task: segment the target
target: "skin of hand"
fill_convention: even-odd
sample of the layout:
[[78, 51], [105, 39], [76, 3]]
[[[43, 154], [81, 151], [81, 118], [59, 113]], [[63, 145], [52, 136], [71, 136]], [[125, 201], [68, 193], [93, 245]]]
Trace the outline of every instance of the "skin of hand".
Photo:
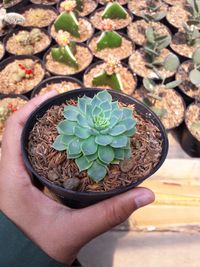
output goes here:
[[137, 188], [89, 207], [77, 210], [69, 208], [52, 200], [43, 194], [39, 189], [32, 185], [30, 177], [24, 165], [21, 153], [20, 140], [23, 127], [30, 113], [45, 100], [56, 95], [56, 92], [52, 91], [42, 96], [38, 96], [31, 100], [22, 108], [11, 116], [7, 122], [2, 143], [2, 151], [0, 165], [0, 210], [11, 220], [36, 244], [48, 255], [57, 261], [63, 263], [71, 264], [76, 257], [80, 249], [87, 243], [94, 238], [126, 220], [135, 210], [148, 204], [154, 201], [154, 194], [149, 190], [145, 188]]

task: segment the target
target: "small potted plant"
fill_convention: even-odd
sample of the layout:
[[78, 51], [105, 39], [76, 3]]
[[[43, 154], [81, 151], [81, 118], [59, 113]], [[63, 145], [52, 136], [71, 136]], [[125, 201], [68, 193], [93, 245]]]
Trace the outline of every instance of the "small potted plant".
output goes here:
[[92, 25], [88, 19], [80, 17], [77, 17], [76, 12], [76, 10], [77, 4], [75, 0], [68, 0], [61, 3], [62, 8], [62, 12], [57, 18], [54, 23], [50, 26], [50, 33], [53, 38], [56, 39], [57, 35], [58, 35], [59, 31], [69, 32], [71, 36], [71, 40], [73, 41], [80, 42], [78, 43], [84, 42], [89, 39], [93, 35], [94, 31], [94, 29]]
[[194, 25], [196, 27], [194, 28], [200, 29], [200, 1], [198, 0], [188, 0], [182, 5], [175, 5], [169, 8], [166, 17], [168, 21], [171, 25], [177, 29], [182, 29], [183, 27], [184, 22], [186, 22], [190, 25]]
[[23, 24], [24, 27], [36, 27], [41, 28], [48, 27], [56, 18], [58, 13], [56, 9], [52, 7], [43, 5], [29, 5], [25, 7], [19, 12], [24, 16], [25, 20], [25, 21]]
[[58, 93], [62, 93], [66, 92], [80, 88], [84, 88], [84, 87], [83, 83], [79, 81], [79, 80], [72, 77], [66, 76], [53, 76], [55, 77], [51, 77], [44, 80], [37, 86], [35, 88], [32, 93], [31, 98], [32, 98], [37, 95], [42, 95], [52, 90], [56, 90]]
[[83, 79], [84, 81], [84, 85], [87, 87], [94, 87], [117, 90], [127, 94], [131, 95], [135, 89], [137, 85], [137, 81], [136, 76], [126, 65], [119, 62], [116, 58], [110, 57], [109, 56], [105, 62], [101, 61], [97, 62], [92, 65], [85, 71]]
[[143, 46], [145, 42], [145, 33], [146, 29], [150, 27], [154, 29], [155, 32], [159, 35], [170, 35], [171, 37], [171, 33], [169, 29], [163, 24], [159, 22], [151, 21], [147, 21], [143, 19], [138, 19], [140, 20], [133, 21], [129, 26], [128, 24], [127, 30], [128, 36], [132, 39], [134, 43], [138, 45]]
[[182, 82], [179, 86], [179, 87], [186, 97], [186, 103], [188, 99], [189, 100], [192, 101], [195, 99], [200, 100], [200, 48], [198, 48], [193, 54], [191, 60], [186, 61], [181, 64], [176, 74], [176, 78], [177, 80], [181, 80]]
[[57, 42], [60, 46], [53, 47], [48, 51], [47, 52], [44, 57], [44, 63], [46, 67], [47, 70], [51, 73], [55, 75], [74, 75], [79, 73], [85, 70], [90, 64], [92, 62], [93, 56], [91, 52], [88, 47], [84, 44], [77, 44], [74, 42], [70, 40], [70, 36], [68, 32], [66, 32], [60, 31], [57, 36]]
[[[34, 175], [41, 182], [67, 202], [66, 204], [72, 207], [84, 207], [126, 191], [134, 187], [151, 175], [161, 166], [166, 156], [168, 147], [168, 143], [165, 131], [158, 118], [147, 108], [142, 103], [135, 100], [129, 96], [112, 91], [93, 89], [79, 89], [55, 97], [42, 104], [28, 119], [22, 134], [22, 153], [27, 167]], [[55, 120], [50, 120], [52, 115]]]
[[189, 26], [187, 23], [184, 23], [183, 28], [185, 30], [181, 30], [176, 33], [173, 37], [172, 42], [170, 45], [171, 48], [178, 54], [184, 57], [191, 58], [195, 50], [199, 47], [200, 47], [200, 34], [199, 30], [194, 27], [194, 25]]
[[8, 58], [1, 62], [0, 67], [0, 79], [1, 87], [0, 92], [3, 94], [23, 94], [28, 93], [37, 85], [42, 81], [45, 75], [45, 71], [42, 62], [37, 57], [33, 56], [14, 56]]
[[182, 132], [181, 140], [181, 144], [183, 148], [190, 156], [195, 157], [200, 157], [200, 103], [198, 102], [194, 103], [192, 103], [187, 109], [185, 115], [185, 127]]
[[17, 25], [19, 25], [23, 24], [25, 20], [23, 16], [17, 13], [7, 13], [6, 9], [2, 8], [0, 8], [0, 37], [6, 36], [5, 35], [9, 32], [10, 32], [12, 28], [13, 28]]
[[157, 84], [152, 80], [144, 77], [143, 82], [143, 86], [134, 93], [133, 96], [140, 100], [148, 106], [151, 110], [155, 112], [160, 119], [167, 130], [173, 129], [179, 126], [183, 121], [184, 119], [185, 105], [182, 97], [173, 89], [180, 85], [181, 81], [174, 81], [166, 83], [164, 79], [161, 84]]
[[18, 95], [10, 95], [8, 96], [0, 96], [0, 144], [1, 146], [2, 137], [5, 126], [5, 124], [10, 115], [17, 111], [18, 110], [23, 106], [25, 105], [28, 100], [26, 97]]
[[122, 29], [126, 27], [130, 24], [132, 20], [132, 16], [130, 12], [129, 12], [117, 2], [109, 2], [106, 6], [105, 8], [101, 8], [96, 10], [90, 17], [90, 20], [95, 28], [99, 30], [101, 30], [102, 26], [103, 23], [104, 25], [104, 20], [111, 20], [113, 25], [116, 30], [118, 30]]
[[[76, 4], [76, 6], [75, 10], [78, 14], [78, 15], [83, 17], [87, 16], [93, 12], [96, 8], [97, 6], [97, 2], [94, 0], [75, 0]], [[62, 13], [64, 10], [65, 12], [65, 4], [70, 0], [66, 0], [64, 1], [60, 1], [60, 3], [58, 5], [58, 10]]]
[[171, 37], [168, 35], [161, 35], [157, 34], [153, 28], [150, 27], [145, 30], [146, 41], [143, 47], [133, 52], [129, 59], [129, 65], [132, 70], [141, 77], [146, 77], [152, 79], [160, 79], [167, 78], [174, 75], [176, 71], [177, 66], [179, 65], [179, 61], [178, 57], [173, 54], [166, 48], [171, 42]]
[[138, 17], [141, 17], [148, 21], [159, 21], [163, 19], [166, 16], [167, 12], [168, 6], [160, 0], [142, 0], [138, 1], [136, 0], [132, 0], [128, 2], [128, 7], [131, 12]]
[[96, 57], [105, 61], [108, 56], [109, 55], [114, 57], [120, 60], [128, 58], [132, 53], [135, 48], [135, 47], [131, 39], [127, 36], [121, 33], [115, 31], [115, 28], [113, 23], [109, 20], [104, 20], [104, 22], [101, 27], [102, 31], [102, 32], [96, 34], [88, 41], [88, 45], [91, 50], [95, 56]]
[[48, 33], [48, 32], [43, 29], [35, 28], [28, 28], [24, 29], [18, 29], [13, 31], [5, 37], [4, 42], [6, 51], [11, 54], [14, 55], [33, 55], [38, 54], [44, 51], [50, 46], [51, 42], [51, 38]]

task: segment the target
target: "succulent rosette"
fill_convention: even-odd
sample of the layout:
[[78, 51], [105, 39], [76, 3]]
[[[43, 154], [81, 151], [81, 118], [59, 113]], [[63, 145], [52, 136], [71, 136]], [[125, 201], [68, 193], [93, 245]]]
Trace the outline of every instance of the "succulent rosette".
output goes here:
[[66, 150], [68, 159], [74, 159], [80, 171], [86, 171], [89, 177], [96, 182], [101, 181], [106, 176], [109, 164], [119, 164], [120, 161], [131, 157], [130, 137], [132, 137], [136, 131], [136, 121], [133, 116], [133, 110], [126, 107], [121, 107], [117, 101], [112, 101], [112, 96], [105, 90], [103, 90], [92, 98], [85, 96], [78, 99], [77, 106], [67, 105], [64, 109], [64, 120], [57, 125], [57, 130], [59, 134], [52, 145], [55, 150], [64, 151]]

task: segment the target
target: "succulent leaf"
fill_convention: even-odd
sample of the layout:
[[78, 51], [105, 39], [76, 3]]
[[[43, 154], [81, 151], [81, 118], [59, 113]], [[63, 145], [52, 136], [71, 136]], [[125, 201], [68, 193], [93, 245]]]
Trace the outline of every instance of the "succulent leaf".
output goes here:
[[192, 70], [189, 74], [189, 77], [192, 83], [197, 87], [199, 87], [200, 85], [200, 71], [196, 69]]
[[170, 82], [165, 85], [166, 88], [172, 89], [178, 86], [182, 83], [182, 81], [176, 80], [177, 81]]
[[198, 48], [193, 54], [192, 56], [193, 62], [197, 65], [199, 65], [200, 63], [200, 48]]
[[164, 62], [164, 68], [169, 71], [173, 72], [177, 70], [177, 69], [180, 64], [179, 58], [174, 54], [170, 53], [172, 54], [169, 54], [166, 58]]
[[66, 106], [63, 111], [65, 119], [56, 126], [59, 134], [54, 143], [53, 148], [59, 151], [63, 151], [66, 150], [68, 159], [74, 159], [80, 171], [87, 170], [88, 176], [96, 182], [102, 180], [105, 176], [107, 172], [107, 167], [111, 164], [119, 164], [119, 160], [122, 160], [131, 156], [130, 142], [130, 138], [136, 131], [136, 121], [133, 117], [133, 111], [130, 109], [121, 107], [117, 101], [112, 102], [112, 98], [107, 90], [102, 90], [91, 99], [85, 96], [77, 100], [77, 106]]

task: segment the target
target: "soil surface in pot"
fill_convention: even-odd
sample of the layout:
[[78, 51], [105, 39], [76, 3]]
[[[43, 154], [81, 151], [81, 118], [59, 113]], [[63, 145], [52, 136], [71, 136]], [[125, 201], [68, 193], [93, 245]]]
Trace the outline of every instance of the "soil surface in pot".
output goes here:
[[68, 75], [77, 73], [84, 70], [85, 69], [89, 66], [92, 61], [93, 57], [90, 51], [87, 47], [83, 46], [81, 46], [77, 44], [76, 48], [76, 52], [75, 57], [78, 63], [79, 67], [78, 69], [72, 67], [66, 64], [55, 61], [52, 57], [50, 52], [47, 54], [45, 62], [45, 67], [46, 65], [47, 70], [58, 75]]
[[[30, 55], [38, 53], [44, 50], [50, 45], [51, 41], [48, 35], [46, 34], [42, 31], [38, 29], [39, 33], [39, 35], [38, 40], [31, 43], [26, 44], [26, 40], [28, 41], [28, 35], [29, 37], [31, 31], [26, 30], [22, 30], [18, 32], [13, 34], [8, 40], [6, 43], [6, 49], [9, 53], [17, 55]], [[27, 37], [27, 39], [22, 39], [24, 38], [22, 37], [26, 35]]]
[[[92, 37], [94, 31], [92, 25], [87, 19], [81, 18], [78, 19], [79, 24], [80, 36], [80, 38], [75, 37], [72, 35], [70, 35], [70, 40], [78, 42], [84, 42], [90, 38]], [[57, 38], [58, 34], [58, 32], [56, 32], [54, 25], [52, 25], [50, 31], [51, 36], [55, 39]]]
[[199, 124], [200, 126], [200, 103], [198, 104], [194, 104], [189, 106], [186, 112], [185, 118], [185, 122], [186, 122], [188, 128], [194, 137], [196, 137], [199, 142], [200, 140], [200, 128], [197, 129], [195, 126], [197, 124]]
[[1, 60], [4, 54], [4, 47], [2, 43], [0, 41], [0, 60]]
[[159, 22], [152, 22], [154, 21], [147, 22], [144, 20], [138, 20], [134, 22], [133, 22], [127, 27], [128, 35], [135, 43], [142, 46], [145, 42], [145, 31], [148, 27], [152, 27], [156, 32], [159, 35], [170, 35], [170, 31], [169, 30], [166, 26]]
[[183, 29], [183, 23], [188, 21], [189, 17], [190, 17], [190, 13], [188, 12], [184, 6], [185, 5], [175, 5], [171, 7], [168, 10], [166, 18], [167, 18], [168, 22], [176, 28], [181, 29]]
[[192, 61], [190, 60], [188, 60], [181, 64], [181, 65], [178, 70], [176, 74], [176, 80], [181, 80], [182, 82], [179, 86], [185, 93], [187, 95], [193, 98], [198, 99], [200, 100], [200, 87], [197, 87], [191, 83], [189, 76], [190, 71], [194, 69], [194, 65]]
[[[11, 63], [8, 64], [0, 73], [0, 83], [1, 85], [0, 92], [6, 94], [14, 93], [15, 94], [21, 94], [27, 92], [31, 90], [37, 85], [41, 82], [45, 74], [45, 72], [41, 65], [38, 61], [30, 59], [18, 59], [20, 60], [15, 60]], [[19, 79], [18, 70], [19, 72], [19, 69], [21, 74], [21, 69], [20, 64], [22, 67], [26, 66], [26, 68], [31, 70], [31, 75], [28, 76], [30, 77], [24, 77]]]
[[63, 81], [59, 83], [51, 83], [46, 85], [46, 86], [42, 88], [38, 94], [38, 95], [42, 95], [52, 90], [56, 90], [59, 93], [63, 93], [68, 91], [73, 90], [80, 88], [80, 85], [77, 83], [69, 81]]
[[[162, 122], [166, 129], [171, 129], [180, 125], [184, 118], [184, 115], [185, 109], [182, 97], [174, 90], [172, 89], [167, 89], [160, 87], [157, 86], [157, 90], [158, 94], [161, 98], [161, 100], [157, 100], [153, 99], [152, 98], [153, 104], [152, 108], [155, 113], [157, 113], [156, 110], [166, 110], [166, 114], [163, 116], [159, 116]], [[148, 93], [144, 88], [140, 88], [134, 92], [133, 97], [143, 102], [144, 102], [144, 98], [147, 97], [147, 93]]]
[[[97, 10], [90, 18], [90, 20], [95, 28], [101, 30], [104, 23], [105, 19], [102, 18], [102, 17], [104, 10], [100, 9], [101, 10]], [[125, 19], [112, 19], [113, 29], [118, 30], [126, 27], [131, 23], [132, 19], [132, 18], [127, 12], [127, 18]]]
[[182, 5], [186, 3], [186, 0], [165, 0], [163, 1], [170, 5]]
[[[151, 122], [144, 119], [133, 109], [133, 114], [137, 121], [137, 132], [131, 139], [132, 154], [131, 159], [125, 161], [121, 161], [119, 165], [111, 165], [108, 173], [104, 180], [97, 184], [90, 179], [85, 171], [79, 172], [78, 168], [73, 160], [66, 159], [66, 152], [58, 152], [51, 147], [58, 133], [57, 132], [56, 126], [63, 118], [63, 113], [64, 105], [61, 106], [55, 106], [51, 108], [38, 120], [30, 134], [28, 148], [29, 158], [33, 167], [37, 172], [39, 174], [55, 184], [64, 187], [66, 180], [70, 178], [77, 178], [80, 180], [80, 184], [76, 191], [88, 192], [89, 191], [100, 192], [109, 191], [118, 188], [125, 187], [134, 182], [137, 182], [150, 172], [158, 163], [162, 152], [162, 137], [158, 128]], [[76, 101], [72, 100], [66, 103], [76, 105]]]
[[[200, 43], [198, 45], [189, 46], [187, 43], [185, 33], [183, 32], [178, 32], [173, 36], [172, 43], [170, 45], [171, 47], [176, 53], [185, 57], [192, 58], [192, 55], [196, 49], [200, 47]], [[200, 42], [200, 39], [199, 37], [198, 41]]]
[[55, 4], [59, 2], [59, 0], [31, 0], [32, 3], [36, 4], [51, 5]]
[[[136, 80], [133, 75], [132, 73], [127, 67], [120, 65], [119, 70], [119, 72], [118, 72], [121, 78], [121, 83], [122, 81], [123, 88], [122, 92], [127, 94], [131, 95], [135, 89], [137, 84]], [[106, 64], [104, 63], [94, 66], [87, 74], [84, 75], [84, 85], [87, 87], [93, 87], [92, 81], [94, 77], [106, 69]], [[101, 86], [101, 88], [108, 89], [112, 89], [111, 87], [107, 86]]]
[[[140, 49], [133, 52], [129, 59], [129, 64], [132, 70], [137, 74], [142, 77], [146, 77], [154, 79], [155, 78], [157, 79], [158, 77], [156, 73], [151, 69], [146, 67], [146, 63], [147, 63], [145, 56], [145, 53], [143, 48]], [[167, 56], [171, 53], [168, 49], [163, 49], [159, 57], [157, 57], [157, 61], [159, 62], [163, 62]], [[160, 69], [159, 67], [159, 72], [163, 77], [167, 78], [172, 76], [175, 72], [168, 71], [161, 67]]]
[[15, 98], [11, 98], [7, 97], [0, 100], [0, 143], [1, 145], [2, 137], [6, 121], [9, 117], [9, 116], [13, 114], [13, 112], [17, 111], [18, 110], [25, 105], [27, 101], [19, 97]]
[[25, 22], [24, 22], [23, 26], [27, 27], [38, 27], [40, 28], [49, 26], [56, 18], [57, 16], [56, 12], [50, 9], [36, 8], [29, 8], [29, 9], [22, 13], [22, 14], [25, 18]]
[[[102, 4], [100, 5], [105, 5], [109, 3], [111, 1], [109, 0], [98, 0], [98, 3]], [[117, 2], [121, 5], [125, 5], [130, 1], [128, 0], [118, 0]]]
[[11, 0], [13, 1], [9, 1], [11, 2], [7, 4], [3, 4], [4, 9], [5, 8], [9, 8], [16, 5], [17, 4], [23, 1], [21, 0]]
[[120, 47], [114, 48], [106, 48], [99, 51], [97, 51], [97, 43], [99, 39], [100, 35], [93, 37], [91, 41], [89, 43], [89, 47], [94, 55], [98, 58], [102, 59], [103, 60], [107, 59], [108, 55], [112, 56], [119, 60], [125, 59], [131, 55], [134, 49], [133, 44], [131, 41], [122, 36], [122, 43]]
[[167, 14], [167, 5], [160, 0], [158, 2], [157, 6], [160, 6], [159, 11], [155, 12], [153, 12], [149, 10], [148, 9], [147, 1], [145, 0], [139, 0], [141, 1], [136, 0], [132, 0], [128, 2], [128, 7], [131, 12], [137, 16], [141, 17], [143, 12], [152, 16], [153, 15], [155, 15], [160, 12], [166, 12]]
[[[83, 0], [83, 11], [79, 12], [78, 12], [80, 16], [84, 17], [85, 16], [89, 15], [90, 14], [95, 10], [97, 6], [97, 2], [94, 0]], [[59, 11], [61, 12], [65, 11], [60, 7], [59, 6]], [[61, 4], [63, 2], [62, 0]]]

